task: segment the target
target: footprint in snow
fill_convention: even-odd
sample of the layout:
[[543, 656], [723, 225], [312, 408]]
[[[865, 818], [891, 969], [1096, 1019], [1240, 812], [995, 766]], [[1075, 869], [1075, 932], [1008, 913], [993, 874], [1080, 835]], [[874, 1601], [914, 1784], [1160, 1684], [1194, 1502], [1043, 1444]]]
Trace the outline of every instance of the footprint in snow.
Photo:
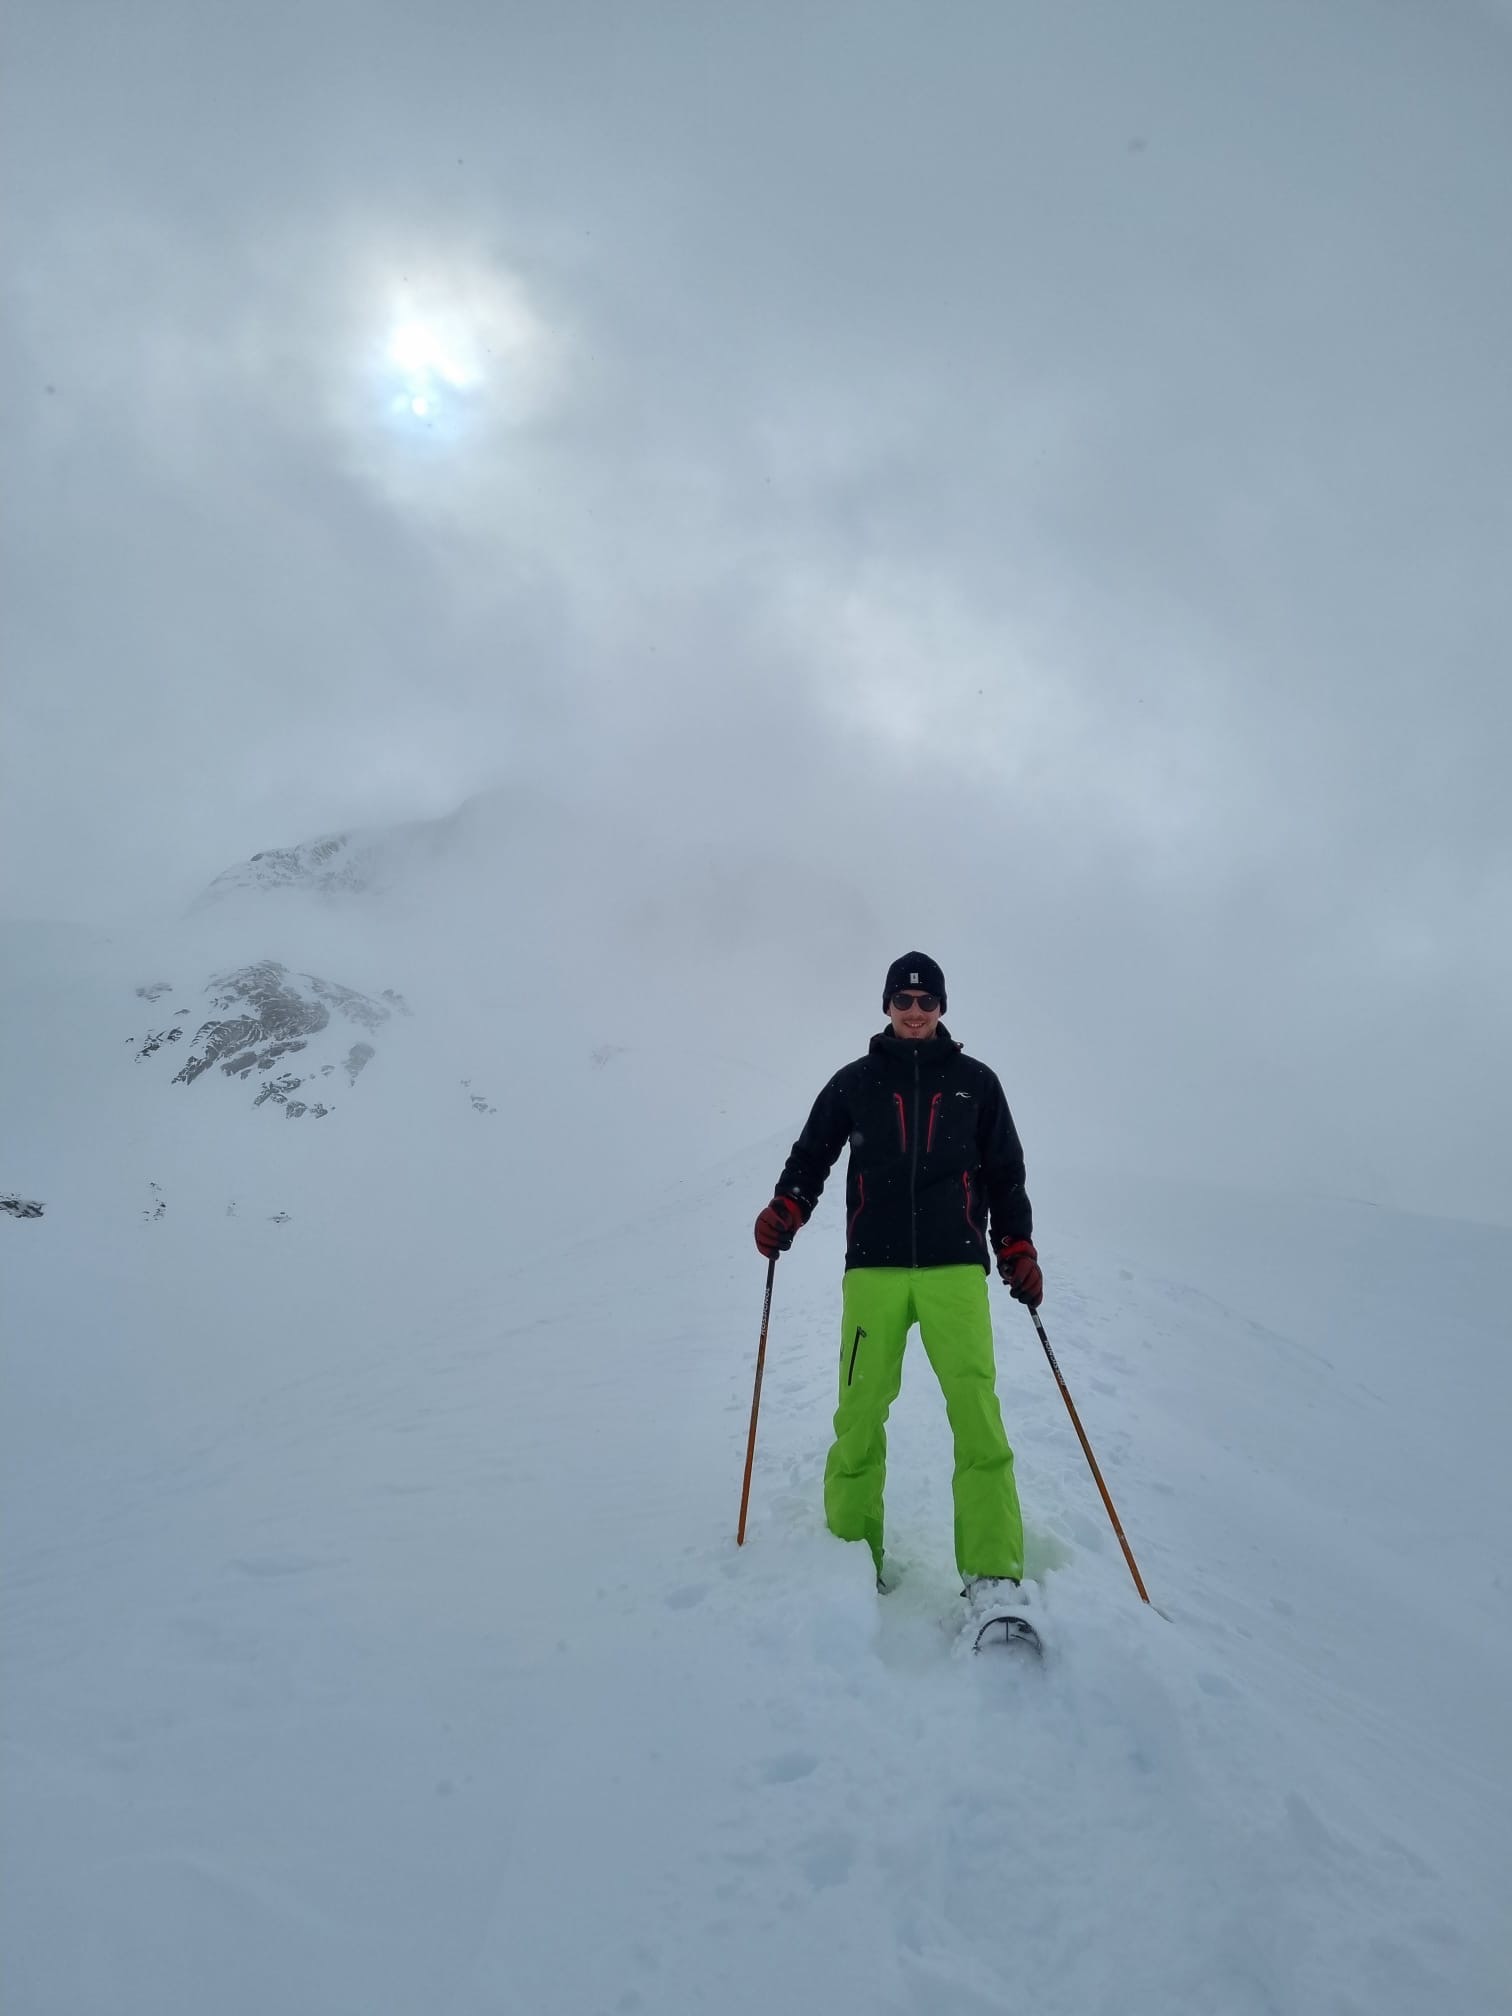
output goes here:
[[764, 1760], [759, 1767], [761, 1777], [768, 1784], [793, 1783], [812, 1774], [818, 1766], [819, 1759], [815, 1754], [802, 1751], [787, 1751]]
[[665, 1599], [666, 1605], [669, 1609], [682, 1610], [694, 1607], [704, 1599], [709, 1591], [709, 1586], [706, 1582], [681, 1586], [668, 1594]]

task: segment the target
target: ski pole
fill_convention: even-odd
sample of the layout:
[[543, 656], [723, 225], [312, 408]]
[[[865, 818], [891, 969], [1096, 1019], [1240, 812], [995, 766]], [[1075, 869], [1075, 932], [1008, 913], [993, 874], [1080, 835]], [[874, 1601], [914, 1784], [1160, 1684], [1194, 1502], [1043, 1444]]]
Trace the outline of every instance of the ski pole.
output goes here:
[[1031, 1307], [1029, 1311], [1088, 1463], [1141, 1599], [1149, 1605], [1150, 1599], [1079, 1417], [1036, 1308]]
[[744, 1545], [755, 1448], [760, 1397], [777, 1255], [773, 1254], [769, 1262], [756, 1367], [737, 1539], [737, 1545]]

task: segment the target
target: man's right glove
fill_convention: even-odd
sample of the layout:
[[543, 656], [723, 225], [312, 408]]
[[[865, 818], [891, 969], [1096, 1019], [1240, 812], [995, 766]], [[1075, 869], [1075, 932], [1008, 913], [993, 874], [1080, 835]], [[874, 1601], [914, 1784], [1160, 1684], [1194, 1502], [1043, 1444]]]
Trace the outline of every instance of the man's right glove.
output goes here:
[[1043, 1294], [1043, 1278], [1034, 1245], [1028, 1239], [1004, 1241], [998, 1253], [998, 1270], [1003, 1280], [1007, 1283], [1014, 1298], [1033, 1308], [1039, 1307]]
[[790, 1248], [794, 1236], [805, 1221], [801, 1209], [793, 1199], [778, 1194], [759, 1215], [755, 1224], [756, 1245], [763, 1257], [771, 1259]]

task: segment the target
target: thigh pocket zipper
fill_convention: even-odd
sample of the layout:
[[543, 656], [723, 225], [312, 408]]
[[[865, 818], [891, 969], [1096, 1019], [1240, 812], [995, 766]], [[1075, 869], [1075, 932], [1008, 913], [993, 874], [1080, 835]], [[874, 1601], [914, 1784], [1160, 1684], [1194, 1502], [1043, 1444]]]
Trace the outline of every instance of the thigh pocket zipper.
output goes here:
[[853, 1340], [850, 1356], [846, 1382], [849, 1387], [853, 1380], [857, 1353], [860, 1341], [868, 1334], [863, 1327], [857, 1326]]

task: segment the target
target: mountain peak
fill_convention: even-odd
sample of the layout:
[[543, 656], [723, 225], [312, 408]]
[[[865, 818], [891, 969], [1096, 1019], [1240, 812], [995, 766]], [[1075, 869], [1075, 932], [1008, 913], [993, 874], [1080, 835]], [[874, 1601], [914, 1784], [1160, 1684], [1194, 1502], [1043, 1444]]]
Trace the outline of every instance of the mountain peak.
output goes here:
[[373, 848], [351, 833], [337, 833], [293, 846], [261, 851], [217, 876], [206, 891], [210, 898], [253, 891], [294, 888], [326, 895], [360, 893], [374, 886]]

